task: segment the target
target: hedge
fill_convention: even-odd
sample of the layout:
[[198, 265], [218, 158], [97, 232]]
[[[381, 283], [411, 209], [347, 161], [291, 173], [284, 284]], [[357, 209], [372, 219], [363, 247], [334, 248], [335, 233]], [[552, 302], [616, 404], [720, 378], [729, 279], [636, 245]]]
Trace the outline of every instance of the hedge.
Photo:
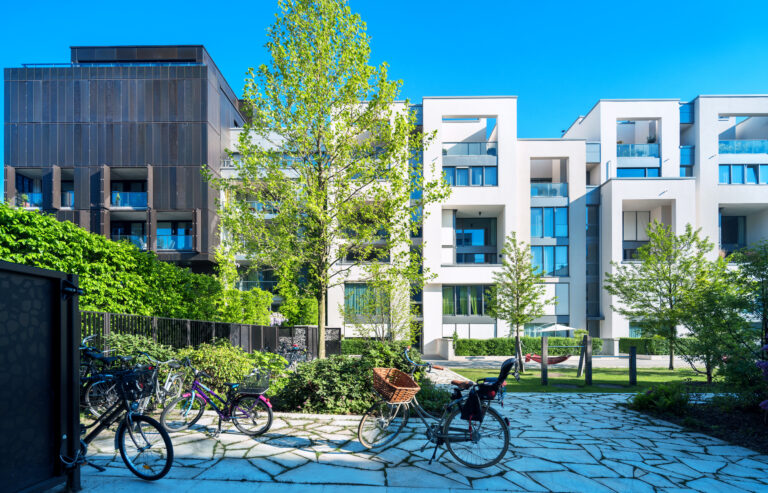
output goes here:
[[[341, 355], [360, 355], [373, 344], [381, 344], [380, 342], [372, 339], [357, 337], [352, 338], [344, 338], [341, 342]], [[391, 344], [398, 346], [400, 346], [404, 349], [408, 342], [396, 342]]]
[[[669, 355], [669, 347], [667, 339], [660, 337], [654, 337], [650, 338], [619, 338], [619, 353], [629, 353], [629, 348], [634, 345], [637, 349], [637, 354], [648, 355]], [[680, 353], [685, 344], [690, 338], [679, 338], [680, 345], [676, 348], [676, 353]]]
[[[492, 338], [490, 339], [457, 339], [455, 352], [456, 356], [474, 356], [489, 355], [506, 356], [515, 354], [515, 338]], [[580, 346], [582, 339], [562, 337], [548, 337], [549, 346], [548, 355], [578, 354], [580, 348], [560, 348], [552, 346]], [[523, 354], [530, 353], [541, 354], [541, 337], [522, 336], [521, 341]], [[598, 338], [592, 338], [592, 354], [600, 353], [604, 341]]]

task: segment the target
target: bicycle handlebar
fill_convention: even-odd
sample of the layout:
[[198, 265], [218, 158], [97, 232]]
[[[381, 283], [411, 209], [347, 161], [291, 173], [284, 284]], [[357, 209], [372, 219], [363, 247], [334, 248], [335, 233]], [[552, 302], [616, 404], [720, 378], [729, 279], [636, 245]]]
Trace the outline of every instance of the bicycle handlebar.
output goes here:
[[[415, 362], [410, 358], [408, 353], [411, 348], [410, 346], [407, 346], [404, 351], [404, 355], [406, 359], [410, 364], [416, 368], [421, 367], [426, 367], [428, 372], [434, 367], [431, 363], [427, 363], [419, 364]], [[438, 368], [441, 369], [443, 368]]]

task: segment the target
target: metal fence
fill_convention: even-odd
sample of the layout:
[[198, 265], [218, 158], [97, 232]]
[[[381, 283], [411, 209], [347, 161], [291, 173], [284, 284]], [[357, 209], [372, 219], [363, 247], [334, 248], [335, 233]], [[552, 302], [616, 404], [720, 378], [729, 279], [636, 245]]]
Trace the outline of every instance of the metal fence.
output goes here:
[[[98, 312], [81, 311], [82, 336], [97, 335], [99, 347], [106, 347], [103, 340], [111, 334], [124, 334], [139, 335], [150, 338], [156, 342], [178, 348], [198, 345], [219, 338], [227, 339], [234, 345], [238, 345], [248, 352], [261, 351], [277, 352], [285, 345], [296, 345], [307, 351], [312, 358], [317, 357], [318, 342], [318, 327], [311, 326], [280, 327], [168, 318]], [[341, 328], [326, 328], [326, 355], [341, 354]]]

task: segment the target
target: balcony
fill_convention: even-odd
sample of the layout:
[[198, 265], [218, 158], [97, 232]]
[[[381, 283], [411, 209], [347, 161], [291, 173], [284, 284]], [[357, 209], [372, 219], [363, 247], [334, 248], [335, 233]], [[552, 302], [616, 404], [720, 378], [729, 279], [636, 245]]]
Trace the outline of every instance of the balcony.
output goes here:
[[531, 183], [531, 197], [568, 197], [568, 183]]
[[157, 250], [165, 250], [188, 251], [194, 250], [193, 245], [193, 235], [157, 235]]
[[680, 124], [694, 124], [694, 103], [681, 103], [680, 106]]
[[647, 144], [617, 144], [617, 157], [622, 158], [622, 157], [631, 158], [659, 158], [659, 143], [649, 143]]
[[111, 237], [112, 241], [127, 241], [131, 243], [137, 247], [142, 250], [147, 250], [147, 239], [146, 235], [134, 235], [116, 234], [112, 234]]
[[111, 194], [111, 207], [117, 207], [126, 208], [143, 209], [147, 208], [147, 192], [121, 192], [113, 191]]
[[768, 140], [762, 139], [756, 139], [752, 140], [719, 140], [719, 154], [768, 154]]
[[680, 166], [690, 166], [694, 165], [695, 157], [695, 146], [680, 146]]
[[469, 166], [473, 165], [477, 166], [492, 165], [497, 165], [497, 158], [498, 142], [444, 142], [442, 145], [443, 166]]
[[61, 208], [74, 208], [74, 191], [61, 191]]
[[586, 163], [601, 163], [601, 144], [598, 142], [586, 142]]
[[25, 193], [21, 193], [17, 194], [16, 199], [16, 203], [17, 207], [30, 208], [34, 208], [41, 209], [43, 204], [43, 198], [41, 192], [29, 192]]

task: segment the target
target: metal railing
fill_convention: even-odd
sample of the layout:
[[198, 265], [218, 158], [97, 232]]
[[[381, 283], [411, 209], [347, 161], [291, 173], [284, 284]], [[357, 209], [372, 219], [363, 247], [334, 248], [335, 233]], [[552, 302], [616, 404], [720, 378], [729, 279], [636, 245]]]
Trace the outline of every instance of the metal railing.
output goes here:
[[16, 196], [16, 203], [17, 207], [34, 208], [42, 208], [43, 204], [43, 194], [40, 192], [28, 192], [24, 193], [18, 193]]
[[768, 153], [768, 140], [760, 139], [753, 139], [749, 140], [719, 140], [719, 154], [747, 154]]
[[[107, 350], [106, 338], [112, 334], [126, 334], [143, 336], [161, 344], [182, 348], [210, 342], [218, 338], [228, 339], [232, 344], [242, 347], [246, 352], [265, 351], [277, 352], [283, 344], [294, 344], [303, 349], [313, 358], [317, 357], [318, 328], [314, 326], [303, 326], [283, 327], [168, 318], [99, 312], [81, 311], [81, 336], [97, 335], [96, 346]], [[341, 354], [341, 328], [327, 327], [325, 346], [327, 355]]]
[[147, 208], [147, 192], [124, 192], [112, 191], [111, 196], [111, 207]]
[[617, 157], [659, 157], [659, 143], [649, 143], [647, 144], [617, 144]]
[[482, 155], [497, 156], [498, 142], [444, 142], [442, 145], [442, 156], [473, 156]]
[[112, 241], [127, 241], [133, 244], [142, 250], [147, 250], [147, 239], [146, 235], [132, 235], [116, 234], [112, 234], [111, 237]]
[[74, 207], [74, 191], [61, 191], [61, 207], [65, 207], [70, 208]]
[[193, 245], [193, 235], [157, 235], [157, 250], [186, 250], [184, 251], [194, 250]]
[[568, 183], [531, 183], [531, 197], [568, 197]]

